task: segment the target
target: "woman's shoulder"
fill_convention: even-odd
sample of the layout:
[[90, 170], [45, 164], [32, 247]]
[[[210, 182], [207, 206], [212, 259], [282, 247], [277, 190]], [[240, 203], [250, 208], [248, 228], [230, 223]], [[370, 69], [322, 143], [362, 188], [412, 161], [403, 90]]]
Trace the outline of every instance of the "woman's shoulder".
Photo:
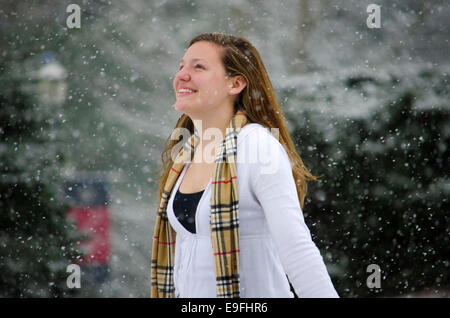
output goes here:
[[279, 140], [279, 133], [278, 129], [271, 129], [258, 123], [253, 123], [245, 125], [238, 134], [237, 163], [245, 165], [254, 180], [259, 176], [267, 182], [286, 176], [291, 175], [292, 171], [288, 154]]
[[265, 138], [270, 138], [271, 134], [271, 132], [269, 128], [262, 125], [263, 124], [257, 123], [250, 123], [241, 128], [241, 129], [238, 135], [238, 144], [248, 140], [250, 139], [254, 139], [258, 137]]
[[289, 159], [285, 149], [279, 141], [279, 133], [278, 129], [271, 129], [258, 123], [251, 123], [244, 126], [238, 134], [238, 159], [242, 161], [242, 158], [258, 158], [257, 162], [266, 164], [271, 163], [277, 163], [282, 162], [286, 163]]
[[276, 127], [271, 129], [258, 123], [249, 123], [242, 128], [238, 135], [238, 144], [246, 144], [257, 145], [271, 148], [276, 147], [283, 147], [279, 141], [279, 131]]

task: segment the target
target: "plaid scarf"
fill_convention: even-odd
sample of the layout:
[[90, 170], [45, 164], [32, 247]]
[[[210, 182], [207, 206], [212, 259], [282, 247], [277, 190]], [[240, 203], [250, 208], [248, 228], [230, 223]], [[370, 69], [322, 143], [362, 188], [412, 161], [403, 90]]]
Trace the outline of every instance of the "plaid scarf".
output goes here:
[[[215, 171], [212, 184], [211, 199], [210, 226], [215, 265], [217, 297], [222, 298], [240, 297], [239, 256], [239, 230], [238, 207], [238, 190], [236, 169], [237, 139], [240, 129], [248, 123], [246, 115], [241, 111], [237, 111], [231, 120], [226, 131], [226, 135], [219, 147], [215, 161]], [[151, 265], [151, 298], [174, 297], [175, 290], [173, 281], [174, 267], [174, 255], [176, 239], [176, 233], [170, 225], [166, 211], [169, 198], [172, 190], [188, 158], [193, 159], [194, 152], [199, 140], [198, 132], [195, 130], [193, 135], [181, 148], [170, 170], [161, 198], [156, 220], [153, 242]]]

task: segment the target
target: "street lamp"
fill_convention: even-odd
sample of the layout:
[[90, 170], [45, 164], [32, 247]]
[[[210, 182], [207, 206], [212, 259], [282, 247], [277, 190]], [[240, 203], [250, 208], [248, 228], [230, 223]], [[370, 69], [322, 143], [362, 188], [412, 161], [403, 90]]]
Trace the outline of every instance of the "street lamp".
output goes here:
[[67, 85], [66, 80], [68, 75], [66, 70], [55, 58], [53, 52], [46, 52], [43, 57], [43, 66], [38, 70], [36, 75], [37, 79], [37, 95], [41, 103], [49, 105], [62, 105], [66, 99], [67, 91]]

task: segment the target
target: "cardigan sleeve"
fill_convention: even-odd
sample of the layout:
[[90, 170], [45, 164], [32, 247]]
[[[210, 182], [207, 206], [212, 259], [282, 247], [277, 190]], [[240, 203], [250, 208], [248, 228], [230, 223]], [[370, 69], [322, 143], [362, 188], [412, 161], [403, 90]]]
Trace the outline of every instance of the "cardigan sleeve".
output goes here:
[[262, 207], [271, 235], [279, 254], [284, 269], [290, 281], [299, 297], [311, 297], [324, 298], [339, 297], [332, 283], [319, 250], [312, 240], [310, 232], [305, 222], [298, 198], [291, 166], [287, 153], [279, 141], [266, 130], [257, 130], [249, 137], [249, 142], [257, 144], [257, 163], [250, 165], [252, 180], [252, 186], [257, 199]]

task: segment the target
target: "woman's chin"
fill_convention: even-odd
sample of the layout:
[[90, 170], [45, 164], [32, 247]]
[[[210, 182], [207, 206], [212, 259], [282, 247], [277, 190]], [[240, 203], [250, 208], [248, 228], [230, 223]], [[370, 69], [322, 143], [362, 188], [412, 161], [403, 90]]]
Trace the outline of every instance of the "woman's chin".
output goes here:
[[188, 108], [189, 110], [189, 107], [183, 103], [181, 103], [178, 101], [176, 101], [173, 105], [173, 106], [177, 111], [182, 112], [184, 113]]
[[193, 113], [195, 113], [196, 109], [193, 108], [192, 105], [185, 103], [177, 101], [173, 106], [178, 112], [183, 113], [187, 115], [189, 115]]

